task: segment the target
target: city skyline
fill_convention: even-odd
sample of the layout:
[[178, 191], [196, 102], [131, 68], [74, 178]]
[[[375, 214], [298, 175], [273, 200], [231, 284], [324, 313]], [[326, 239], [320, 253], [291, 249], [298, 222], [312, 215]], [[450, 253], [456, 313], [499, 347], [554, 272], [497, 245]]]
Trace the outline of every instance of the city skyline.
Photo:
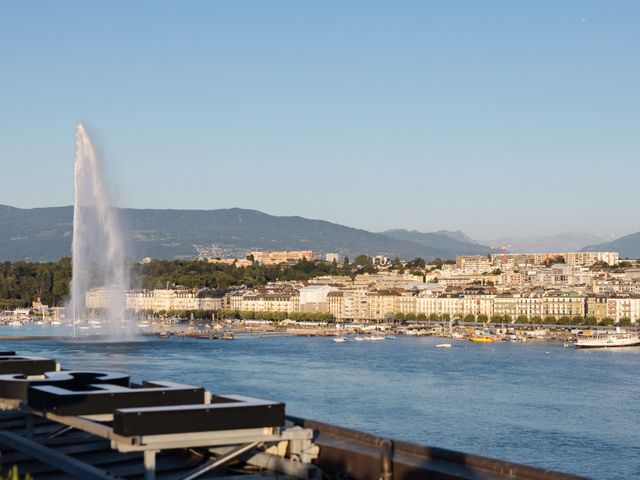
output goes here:
[[167, 3], [89, 6], [63, 2], [54, 4], [4, 5], [0, 17], [0, 39], [9, 47], [0, 55], [7, 73], [0, 95], [0, 150], [5, 178], [21, 179], [5, 183], [0, 203], [25, 208], [71, 204], [75, 123], [85, 120], [100, 146], [117, 206], [137, 208], [250, 208], [276, 215], [298, 215], [376, 231], [397, 228], [425, 231], [461, 230], [477, 240], [514, 236], [546, 235], [575, 230], [616, 237], [640, 230], [628, 214], [640, 205], [634, 192], [637, 173], [639, 101], [635, 79], [640, 70], [634, 47], [640, 39], [636, 26], [640, 11], [636, 4], [572, 2], [562, 4], [457, 3], [453, 4], [407, 3], [400, 6], [383, 3], [302, 5], [291, 2], [202, 5], [177, 8]]

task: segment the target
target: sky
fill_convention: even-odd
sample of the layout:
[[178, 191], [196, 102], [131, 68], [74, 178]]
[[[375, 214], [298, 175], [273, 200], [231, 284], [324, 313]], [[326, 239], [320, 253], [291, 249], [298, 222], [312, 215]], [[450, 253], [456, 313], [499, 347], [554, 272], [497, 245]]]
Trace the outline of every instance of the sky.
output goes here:
[[25, 208], [72, 204], [73, 194], [74, 129], [78, 122], [86, 123], [101, 154], [115, 204], [122, 207], [191, 209], [250, 208], [276, 215], [299, 215], [377, 231], [396, 227], [421, 230], [459, 229], [476, 238], [539, 235], [578, 230], [604, 235], [620, 235], [640, 230], [640, 155], [640, 2], [634, 1], [323, 1], [237, 1], [127, 2], [7, 1], [0, 4], [0, 203]]

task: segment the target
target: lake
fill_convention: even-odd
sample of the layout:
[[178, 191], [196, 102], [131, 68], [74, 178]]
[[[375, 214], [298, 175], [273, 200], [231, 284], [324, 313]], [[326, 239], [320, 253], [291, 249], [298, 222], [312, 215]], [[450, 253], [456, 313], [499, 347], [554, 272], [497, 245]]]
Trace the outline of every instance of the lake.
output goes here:
[[[434, 348], [442, 339], [427, 337], [405, 337], [377, 342], [350, 342], [338, 344], [325, 337], [269, 337], [247, 336], [231, 341], [173, 338], [169, 340], [149, 339], [126, 343], [36, 340], [3, 342], [0, 348], [56, 358], [65, 368], [128, 371], [134, 379], [165, 379], [205, 386], [213, 392], [243, 394], [287, 402], [287, 413], [414, 442], [452, 449], [603, 479], [640, 479], [640, 431], [636, 417], [640, 409], [639, 348], [611, 350], [578, 350], [553, 343], [507, 343], [477, 344], [453, 341], [454, 349]], [[4, 327], [0, 334], [17, 334], [21, 331]]]

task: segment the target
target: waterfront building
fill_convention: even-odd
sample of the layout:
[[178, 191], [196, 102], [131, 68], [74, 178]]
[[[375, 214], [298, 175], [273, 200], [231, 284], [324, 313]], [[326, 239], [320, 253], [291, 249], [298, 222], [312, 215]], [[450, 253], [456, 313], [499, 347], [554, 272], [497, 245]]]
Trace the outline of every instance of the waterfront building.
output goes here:
[[243, 295], [241, 306], [240, 310], [250, 312], [280, 312], [291, 313], [299, 311], [299, 295], [295, 292], [283, 292], [274, 293], [248, 293]]
[[543, 301], [543, 315], [548, 316], [571, 316], [569, 317], [579, 316], [584, 317], [586, 312], [586, 296], [575, 291], [556, 291], [545, 292], [542, 297]]
[[[155, 312], [175, 310], [221, 310], [223, 305], [222, 293], [205, 289], [157, 289], [153, 290], [138, 290], [125, 292], [125, 305], [128, 310], [139, 311], [150, 311]], [[95, 309], [105, 309], [110, 305], [112, 292], [108, 289], [102, 288], [94, 288], [85, 293], [85, 307]]]
[[414, 290], [408, 291], [401, 291], [395, 298], [396, 305], [395, 306], [395, 313], [400, 313], [404, 315], [409, 314], [407, 313], [415, 314], [417, 310], [416, 304], [417, 300], [418, 291]]
[[329, 313], [329, 303], [327, 297], [330, 292], [337, 290], [337, 288], [329, 285], [310, 285], [299, 289], [299, 306], [300, 312], [311, 313]]
[[396, 292], [391, 290], [377, 290], [366, 293], [368, 312], [367, 319], [371, 321], [379, 321], [392, 320], [396, 312], [397, 299], [400, 295]]
[[329, 306], [329, 312], [338, 323], [344, 321], [343, 297], [344, 295], [343, 291], [335, 290], [337, 291], [332, 291], [327, 294], [327, 299]]

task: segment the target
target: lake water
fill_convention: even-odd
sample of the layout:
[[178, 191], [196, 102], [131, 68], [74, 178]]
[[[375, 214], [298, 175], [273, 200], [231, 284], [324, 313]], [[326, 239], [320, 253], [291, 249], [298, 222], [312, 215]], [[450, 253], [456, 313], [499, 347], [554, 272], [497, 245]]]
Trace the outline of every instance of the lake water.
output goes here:
[[[173, 338], [169, 340], [153, 339], [128, 343], [100, 343], [38, 340], [1, 342], [0, 348], [56, 358], [66, 368], [128, 371], [135, 379], [165, 379], [205, 386], [214, 393], [244, 394], [287, 402], [287, 413], [423, 444], [454, 449], [602, 479], [640, 479], [640, 428], [636, 419], [640, 410], [640, 348], [616, 350], [577, 350], [552, 343], [513, 343], [475, 344], [460, 341], [451, 349], [434, 348], [443, 339], [399, 336], [395, 341], [335, 343], [328, 337], [242, 337], [230, 342]], [[19, 333], [14, 329], [2, 328], [0, 334]]]

